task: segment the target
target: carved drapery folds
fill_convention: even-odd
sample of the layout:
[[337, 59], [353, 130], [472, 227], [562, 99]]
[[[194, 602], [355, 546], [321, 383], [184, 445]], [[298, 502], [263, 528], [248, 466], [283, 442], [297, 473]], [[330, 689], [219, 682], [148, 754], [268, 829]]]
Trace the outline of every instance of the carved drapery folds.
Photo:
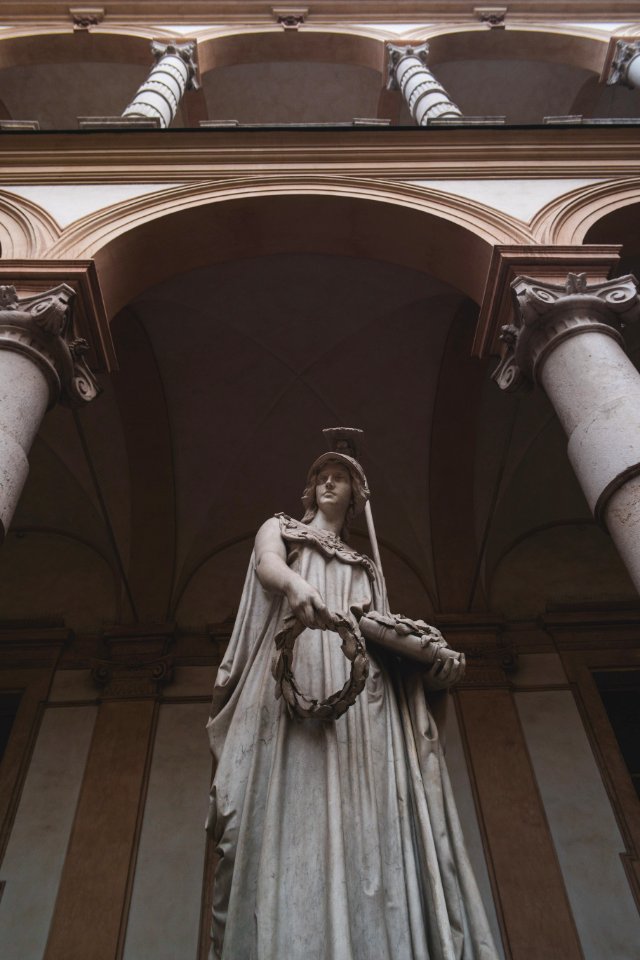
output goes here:
[[126, 118], [139, 117], [156, 121], [158, 126], [165, 128], [169, 126], [176, 114], [185, 91], [198, 88], [196, 65], [195, 61], [196, 43], [191, 41], [183, 43], [161, 43], [154, 41], [150, 47], [156, 63], [147, 79], [139, 89], [131, 103], [124, 110], [122, 116]]
[[640, 86], [640, 40], [633, 41], [618, 40], [615, 49], [607, 81], [607, 85], [622, 85], [633, 89]]
[[100, 390], [97, 382], [83, 358], [90, 348], [85, 339], [73, 336], [72, 308], [75, 293], [71, 287], [63, 283], [49, 290], [29, 297], [19, 298], [14, 286], [0, 286], [0, 349], [14, 351], [28, 357], [43, 372], [49, 388], [49, 408], [60, 399], [69, 403], [83, 403], [94, 399]]
[[427, 67], [428, 43], [416, 46], [387, 43], [389, 74], [387, 88], [400, 90], [417, 124], [422, 127], [435, 120], [462, 116], [461, 111], [449, 98], [444, 88]]
[[506, 345], [505, 353], [493, 376], [502, 390], [512, 390], [535, 383], [539, 369], [547, 356], [560, 341], [587, 331], [599, 331], [623, 343], [618, 330], [640, 314], [635, 278], [630, 275], [603, 283], [587, 286], [586, 275], [570, 273], [564, 285], [544, 283], [529, 277], [519, 276], [511, 285], [514, 307], [514, 322], [502, 328], [501, 341]]

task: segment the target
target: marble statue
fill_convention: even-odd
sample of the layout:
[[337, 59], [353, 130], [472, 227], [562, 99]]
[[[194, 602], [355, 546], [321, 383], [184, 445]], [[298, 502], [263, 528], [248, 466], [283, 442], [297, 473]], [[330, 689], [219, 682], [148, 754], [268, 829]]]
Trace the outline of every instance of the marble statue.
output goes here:
[[[306, 509], [302, 522], [281, 514], [266, 521], [258, 531], [233, 634], [217, 676], [208, 731], [216, 764], [209, 821], [219, 857], [214, 883], [212, 959], [234, 960], [497, 960], [497, 954], [468, 860], [437, 730], [425, 698], [425, 686], [444, 687], [461, 675], [460, 657], [427, 668], [372, 643], [364, 650], [357, 624], [371, 609], [389, 613], [384, 581], [375, 563], [346, 544], [349, 522], [364, 508], [369, 496], [366, 478], [358, 461], [344, 452], [329, 451], [311, 466], [302, 501]], [[288, 687], [277, 654], [277, 643], [295, 621], [297, 638]], [[344, 656], [351, 640], [353, 657]]]

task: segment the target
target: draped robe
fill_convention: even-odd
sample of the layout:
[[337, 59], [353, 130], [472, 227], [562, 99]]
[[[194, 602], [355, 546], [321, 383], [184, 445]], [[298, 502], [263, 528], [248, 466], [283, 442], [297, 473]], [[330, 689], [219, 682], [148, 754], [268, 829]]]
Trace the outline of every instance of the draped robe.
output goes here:
[[[282, 698], [276, 699], [271, 667], [275, 635], [289, 610], [285, 597], [266, 592], [257, 578], [252, 557], [233, 634], [217, 676], [208, 730], [217, 768], [212, 790], [209, 822], [219, 855], [214, 884], [212, 958], [226, 960], [498, 960], [468, 860], [436, 726], [426, 704], [420, 671], [369, 647], [370, 670], [365, 689], [338, 721], [290, 719]], [[319, 591], [330, 611], [348, 613], [353, 621], [366, 609], [386, 609], [386, 596], [372, 563], [334, 535], [279, 515], [289, 565]], [[305, 694], [322, 700], [343, 686], [351, 669], [334, 632], [306, 629], [297, 640], [294, 667], [297, 684]]]

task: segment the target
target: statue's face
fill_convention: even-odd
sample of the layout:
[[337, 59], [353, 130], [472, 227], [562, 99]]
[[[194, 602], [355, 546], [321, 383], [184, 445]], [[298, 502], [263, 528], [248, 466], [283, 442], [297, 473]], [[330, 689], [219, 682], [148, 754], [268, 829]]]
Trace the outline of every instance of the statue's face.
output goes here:
[[317, 475], [315, 491], [318, 509], [327, 516], [331, 518], [344, 517], [350, 504], [352, 488], [351, 476], [347, 468], [340, 463], [330, 461], [323, 466]]

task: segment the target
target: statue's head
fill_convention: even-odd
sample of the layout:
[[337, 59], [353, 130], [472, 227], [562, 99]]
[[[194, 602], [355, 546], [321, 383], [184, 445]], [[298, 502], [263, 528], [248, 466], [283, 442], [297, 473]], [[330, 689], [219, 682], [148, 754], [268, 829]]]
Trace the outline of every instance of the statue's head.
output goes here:
[[[365, 474], [360, 465], [355, 459], [345, 454], [331, 451], [319, 456], [310, 467], [307, 477], [307, 483], [301, 500], [306, 510], [301, 522], [309, 523], [320, 509], [322, 512], [344, 508], [344, 516], [342, 522], [342, 536], [346, 536], [350, 524], [355, 516], [362, 512], [370, 494]], [[335, 486], [333, 498], [324, 494], [325, 480], [330, 486]], [[317, 501], [320, 489], [321, 502]], [[348, 483], [341, 481], [342, 476]]]

